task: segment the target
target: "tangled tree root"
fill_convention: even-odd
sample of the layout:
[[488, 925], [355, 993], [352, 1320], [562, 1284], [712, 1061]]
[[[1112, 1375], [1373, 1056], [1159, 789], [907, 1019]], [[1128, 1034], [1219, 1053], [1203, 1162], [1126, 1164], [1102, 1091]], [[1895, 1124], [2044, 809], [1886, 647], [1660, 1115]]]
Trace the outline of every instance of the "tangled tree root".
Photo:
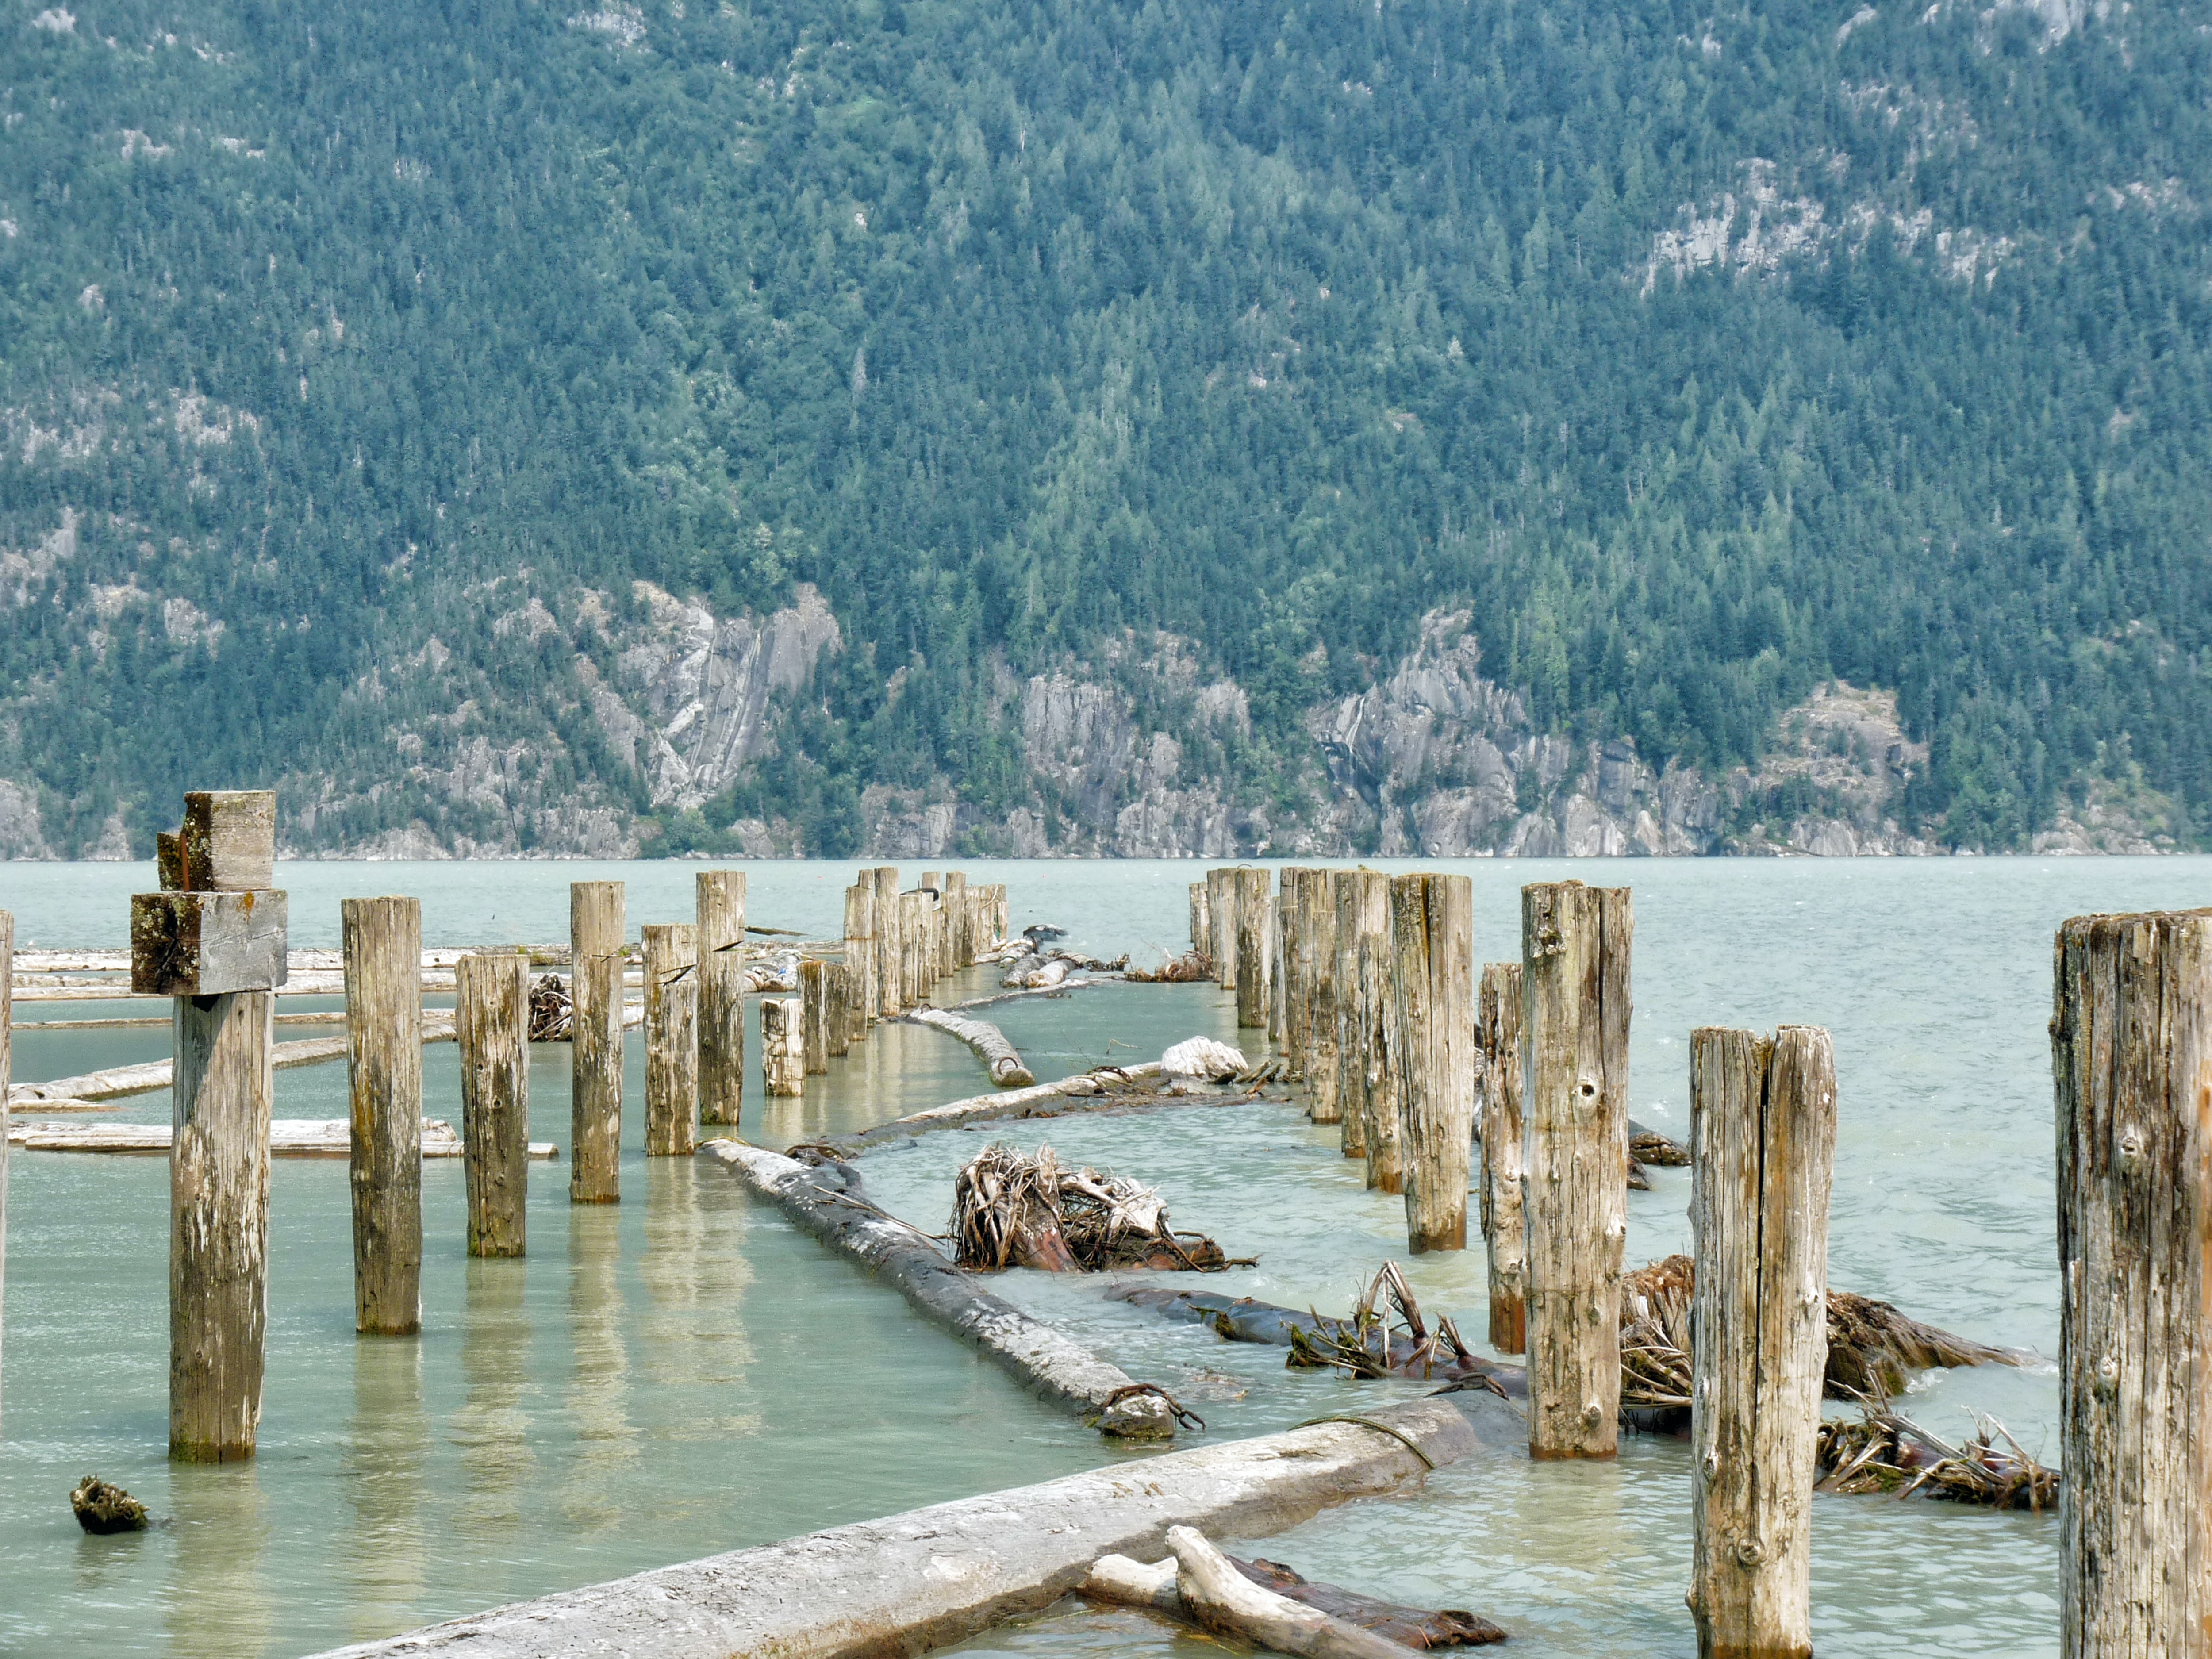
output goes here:
[[572, 1001], [568, 987], [560, 976], [549, 973], [540, 977], [529, 989], [528, 1041], [544, 1042], [570, 1040], [572, 1027]]
[[1250, 1259], [1231, 1260], [1213, 1240], [1200, 1233], [1174, 1231], [1158, 1194], [1133, 1181], [1085, 1168], [1070, 1170], [1060, 1164], [1048, 1145], [1030, 1157], [1000, 1143], [993, 1143], [956, 1176], [952, 1231], [957, 1266], [974, 1271], [999, 1271], [1011, 1266], [1054, 1272], [1089, 1272], [1118, 1268], [1212, 1271], [1255, 1264]]
[[1816, 1491], [1847, 1494], [1889, 1492], [1901, 1498], [1915, 1495], [2002, 1509], [2027, 1509], [2038, 1513], [2057, 1505], [2060, 1475], [2032, 1459], [2002, 1425], [1983, 1417], [1976, 1437], [1954, 1449], [1900, 1414], [1881, 1407], [1869, 1407], [1860, 1422], [1826, 1421], [1820, 1425], [1815, 1462]]
[[72, 1509], [82, 1528], [88, 1534], [108, 1534], [142, 1529], [149, 1525], [149, 1518], [144, 1504], [121, 1488], [102, 1480], [96, 1475], [88, 1474], [70, 1494]]
[[1184, 983], [1206, 981], [1212, 977], [1212, 965], [1208, 958], [1193, 950], [1168, 959], [1157, 969], [1128, 969], [1122, 975], [1127, 981], [1152, 983]]

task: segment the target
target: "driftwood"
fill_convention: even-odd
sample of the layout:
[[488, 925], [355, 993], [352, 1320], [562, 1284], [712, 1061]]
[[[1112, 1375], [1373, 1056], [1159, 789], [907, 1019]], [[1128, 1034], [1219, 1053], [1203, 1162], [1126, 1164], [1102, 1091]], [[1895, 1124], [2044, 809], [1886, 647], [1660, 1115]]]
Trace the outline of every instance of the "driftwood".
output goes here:
[[1250, 1580], [1194, 1528], [1181, 1525], [1170, 1530], [1166, 1540], [1178, 1563], [1177, 1591], [1185, 1610], [1200, 1626], [1220, 1635], [1240, 1638], [1272, 1650], [1312, 1659], [1400, 1659], [1407, 1649], [1394, 1640], [1341, 1620], [1317, 1607], [1285, 1597]]
[[556, 975], [549, 973], [540, 977], [530, 988], [528, 1038], [532, 1043], [570, 1040], [572, 1027], [572, 1001], [567, 982]]
[[1049, 1272], [1088, 1272], [1121, 1268], [1218, 1271], [1233, 1264], [1214, 1241], [1200, 1234], [1175, 1232], [1158, 1194], [1124, 1177], [1062, 1167], [1048, 1145], [1031, 1158], [996, 1142], [973, 1158], [956, 1176], [952, 1230], [957, 1265], [971, 1271], [994, 1272], [1017, 1266]]
[[[170, 1123], [54, 1124], [18, 1121], [9, 1126], [9, 1144], [28, 1151], [165, 1156], [171, 1151], [173, 1131]], [[272, 1120], [269, 1125], [269, 1153], [274, 1157], [350, 1157], [351, 1127], [349, 1119], [331, 1120]], [[465, 1142], [447, 1121], [425, 1117], [422, 1124], [422, 1156], [427, 1158], [459, 1158], [465, 1156]], [[556, 1144], [532, 1142], [527, 1155], [541, 1161], [558, 1156]]]
[[1901, 1414], [1871, 1407], [1859, 1422], [1826, 1421], [1819, 1425], [1815, 1466], [1816, 1491], [1844, 1494], [1888, 1493], [1902, 1498], [1917, 1495], [2001, 1509], [2056, 1510], [2060, 1494], [2060, 1475], [2031, 1458], [2002, 1426], [1984, 1417], [1975, 1437], [1954, 1449]]
[[1210, 961], [1198, 950], [1194, 949], [1169, 958], [1158, 969], [1127, 969], [1122, 977], [1128, 981], [1152, 983], [1187, 983], [1206, 982], [1213, 977]]
[[994, 1084], [1003, 1088], [1029, 1087], [1036, 1084], [1035, 1077], [999, 1027], [987, 1022], [969, 1019], [951, 1012], [923, 1007], [905, 1017], [910, 1021], [940, 1030], [968, 1044], [986, 1064]]
[[118, 1486], [101, 1480], [97, 1475], [89, 1474], [69, 1494], [72, 1510], [81, 1528], [88, 1534], [109, 1534], [143, 1529], [150, 1523], [144, 1504]]
[[1198, 1078], [1216, 1083], [1237, 1079], [1248, 1070], [1248, 1062], [1240, 1050], [1212, 1038], [1195, 1036], [1170, 1048], [1162, 1054], [1161, 1067], [1170, 1076]]

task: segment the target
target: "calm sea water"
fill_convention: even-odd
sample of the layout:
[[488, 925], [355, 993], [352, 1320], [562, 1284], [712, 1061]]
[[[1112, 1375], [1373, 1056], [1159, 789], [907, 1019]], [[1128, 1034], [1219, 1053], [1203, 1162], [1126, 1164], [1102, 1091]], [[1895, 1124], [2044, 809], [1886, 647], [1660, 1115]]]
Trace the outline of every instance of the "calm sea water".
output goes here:
[[[562, 1164], [534, 1166], [526, 1261], [468, 1261], [459, 1165], [425, 1169], [424, 1332], [419, 1340], [357, 1340], [352, 1330], [348, 1185], [343, 1161], [279, 1162], [274, 1173], [269, 1368], [259, 1459], [240, 1469], [173, 1468], [165, 1459], [167, 1174], [163, 1160], [15, 1154], [11, 1181], [0, 1478], [0, 1653], [287, 1656], [712, 1552], [1091, 1467], [1114, 1453], [736, 1189], [717, 1164], [641, 1156], [641, 1044], [631, 1039], [623, 1205], [571, 1210]], [[1686, 1034], [1698, 1024], [1821, 1023], [1835, 1033], [1842, 1098], [1831, 1249], [1832, 1280], [1967, 1334], [2053, 1352], [2057, 1340], [2048, 1039], [2050, 935], [2069, 914], [2212, 902], [2212, 860], [1470, 863], [1484, 958], [1517, 955], [1518, 886], [1565, 876], [1636, 888], [1633, 1095], [1638, 1117], [1681, 1133], [1686, 1124]], [[1589, 1468], [1491, 1459], [1438, 1472], [1418, 1493], [1322, 1515], [1264, 1547], [1309, 1574], [1403, 1599], [1481, 1610], [1533, 1655], [1690, 1654], [1686, 1449], [1632, 1438], [1617, 1465]], [[1042, 1124], [1007, 1137], [1124, 1170], [1162, 1188], [1176, 1218], [1261, 1261], [1237, 1286], [1267, 1299], [1339, 1310], [1379, 1263], [1402, 1254], [1402, 1218], [1291, 1108], [1265, 1103]], [[1816, 1635], [1822, 1655], [2055, 1652], [2054, 1522], [1876, 1498], [1823, 1498], [1815, 1509]], [[689, 866], [513, 864], [285, 866], [296, 945], [335, 945], [341, 896], [416, 894], [430, 943], [544, 942], [564, 937], [570, 879], [626, 880], [630, 926], [690, 915]], [[1197, 1407], [1216, 1436], [1256, 1433], [1408, 1390], [1285, 1371], [1279, 1351], [1242, 1346], [1101, 1300], [1094, 1284], [1018, 1273], [1000, 1288]], [[967, 1050], [927, 1029], [891, 1025], [765, 1114], [755, 1076], [742, 1133], [771, 1145], [882, 1121], [981, 1087]], [[1015, 922], [1058, 921], [1080, 948], [1152, 956], [1182, 945], [1193, 863], [967, 864], [1010, 888]], [[1158, 1051], [1194, 1031], [1233, 1038], [1233, 1012], [1211, 987], [1122, 987], [1006, 1006], [996, 1016], [1042, 1078]], [[0, 896], [25, 945], [119, 945], [144, 866], [0, 866]], [[2048, 1368], [1936, 1374], [1906, 1405], [1930, 1429], [1965, 1433], [1982, 1411], [2055, 1460], [2056, 1381]], [[972, 1652], [1170, 1654], [1194, 1645], [1139, 1616], [1068, 1607], [969, 1644]], [[953, 1170], [989, 1135], [967, 1133], [872, 1155], [862, 1166], [878, 1201], [926, 1227], [944, 1224]], [[837, 932], [850, 865], [750, 865], [751, 919], [820, 938]], [[167, 1031], [16, 1032], [18, 1082], [167, 1054]], [[84, 1538], [68, 1513], [67, 1489], [90, 1471], [130, 1486], [166, 1523], [124, 1539]], [[1632, 1261], [1687, 1247], [1687, 1172], [1656, 1171], [1654, 1192], [1631, 1195]], [[1482, 1327], [1480, 1250], [1409, 1264], [1424, 1305]], [[567, 1050], [532, 1057], [533, 1139], [568, 1140]], [[343, 1115], [343, 1066], [279, 1073], [279, 1116]], [[455, 1050], [426, 1051], [427, 1109], [459, 1116]], [[18, 1023], [126, 1012], [123, 1005], [23, 1003]], [[167, 1097], [150, 1096], [119, 1115], [165, 1119]]]

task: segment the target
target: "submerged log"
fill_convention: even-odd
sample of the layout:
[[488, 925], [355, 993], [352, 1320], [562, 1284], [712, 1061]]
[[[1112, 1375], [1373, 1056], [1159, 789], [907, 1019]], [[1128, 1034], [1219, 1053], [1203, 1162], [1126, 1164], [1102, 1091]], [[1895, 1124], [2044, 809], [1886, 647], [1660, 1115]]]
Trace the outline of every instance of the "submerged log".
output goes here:
[[908, 1016], [910, 1021], [945, 1031], [969, 1045], [985, 1063], [994, 1084], [1003, 1088], [1027, 1087], [1035, 1085], [1036, 1078], [998, 1027], [987, 1022], [969, 1019], [952, 1012], [924, 1007]]
[[[1506, 1632], [1491, 1622], [1462, 1610], [1429, 1611], [1393, 1603], [1306, 1579], [1285, 1565], [1261, 1559], [1245, 1559], [1224, 1553], [1224, 1559], [1253, 1584], [1417, 1651], [1489, 1644], [1507, 1639]], [[1150, 1564], [1113, 1553], [1096, 1561], [1079, 1592], [1091, 1600], [1147, 1608], [1171, 1618], [1193, 1619], [1179, 1592], [1180, 1563], [1173, 1557]]]
[[1201, 1627], [1220, 1635], [1243, 1638], [1262, 1647], [1308, 1659], [1400, 1659], [1406, 1650], [1395, 1641], [1342, 1621], [1321, 1609], [1274, 1593], [1249, 1579], [1195, 1528], [1182, 1525], [1170, 1529], [1167, 1540], [1179, 1565], [1177, 1591], [1185, 1609]]

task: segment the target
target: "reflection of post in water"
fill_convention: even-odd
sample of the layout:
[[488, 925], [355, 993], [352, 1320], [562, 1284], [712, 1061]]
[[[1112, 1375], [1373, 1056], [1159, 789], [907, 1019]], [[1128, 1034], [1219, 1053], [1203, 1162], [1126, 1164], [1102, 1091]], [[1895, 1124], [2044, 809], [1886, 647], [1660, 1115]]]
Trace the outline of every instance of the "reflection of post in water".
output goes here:
[[464, 1493], [455, 1518], [465, 1537], [479, 1539], [518, 1527], [523, 1519], [522, 1493], [532, 1477], [534, 1458], [527, 1431], [530, 1381], [530, 1326], [524, 1297], [526, 1267], [519, 1259], [477, 1258], [466, 1263], [466, 1304], [462, 1328], [460, 1361], [465, 1388], [464, 1402], [453, 1419], [450, 1436], [460, 1449], [465, 1473]]
[[[650, 1198], [645, 1222], [646, 1247], [639, 1273], [650, 1302], [641, 1328], [649, 1381], [657, 1388], [722, 1387], [742, 1382], [750, 1357], [741, 1315], [740, 1295], [753, 1276], [744, 1250], [745, 1201], [740, 1187], [716, 1165], [702, 1169], [695, 1160], [656, 1160], [647, 1167]], [[695, 1419], [703, 1428], [714, 1426], [707, 1419]]]
[[569, 1235], [571, 1338], [575, 1368], [568, 1403], [579, 1445], [562, 1509], [571, 1522], [611, 1526], [622, 1511], [611, 1497], [617, 1476], [638, 1457], [637, 1432], [628, 1417], [629, 1362], [625, 1337], [626, 1310], [621, 1279], [620, 1210], [580, 1206], [572, 1211]]
[[[171, 1581], [163, 1607], [168, 1652], [177, 1659], [234, 1659], [266, 1651], [274, 1629], [273, 1607], [263, 1571], [269, 1526], [255, 1463], [179, 1468], [170, 1489], [175, 1506]], [[91, 1544], [115, 1543], [121, 1540], [90, 1540]]]
[[342, 1545], [338, 1571], [350, 1587], [345, 1620], [357, 1639], [385, 1635], [421, 1622], [426, 1565], [428, 1427], [422, 1393], [422, 1351], [420, 1343], [362, 1342], [355, 1346], [355, 1406], [341, 1464], [344, 1490], [356, 1511], [353, 1533]]

